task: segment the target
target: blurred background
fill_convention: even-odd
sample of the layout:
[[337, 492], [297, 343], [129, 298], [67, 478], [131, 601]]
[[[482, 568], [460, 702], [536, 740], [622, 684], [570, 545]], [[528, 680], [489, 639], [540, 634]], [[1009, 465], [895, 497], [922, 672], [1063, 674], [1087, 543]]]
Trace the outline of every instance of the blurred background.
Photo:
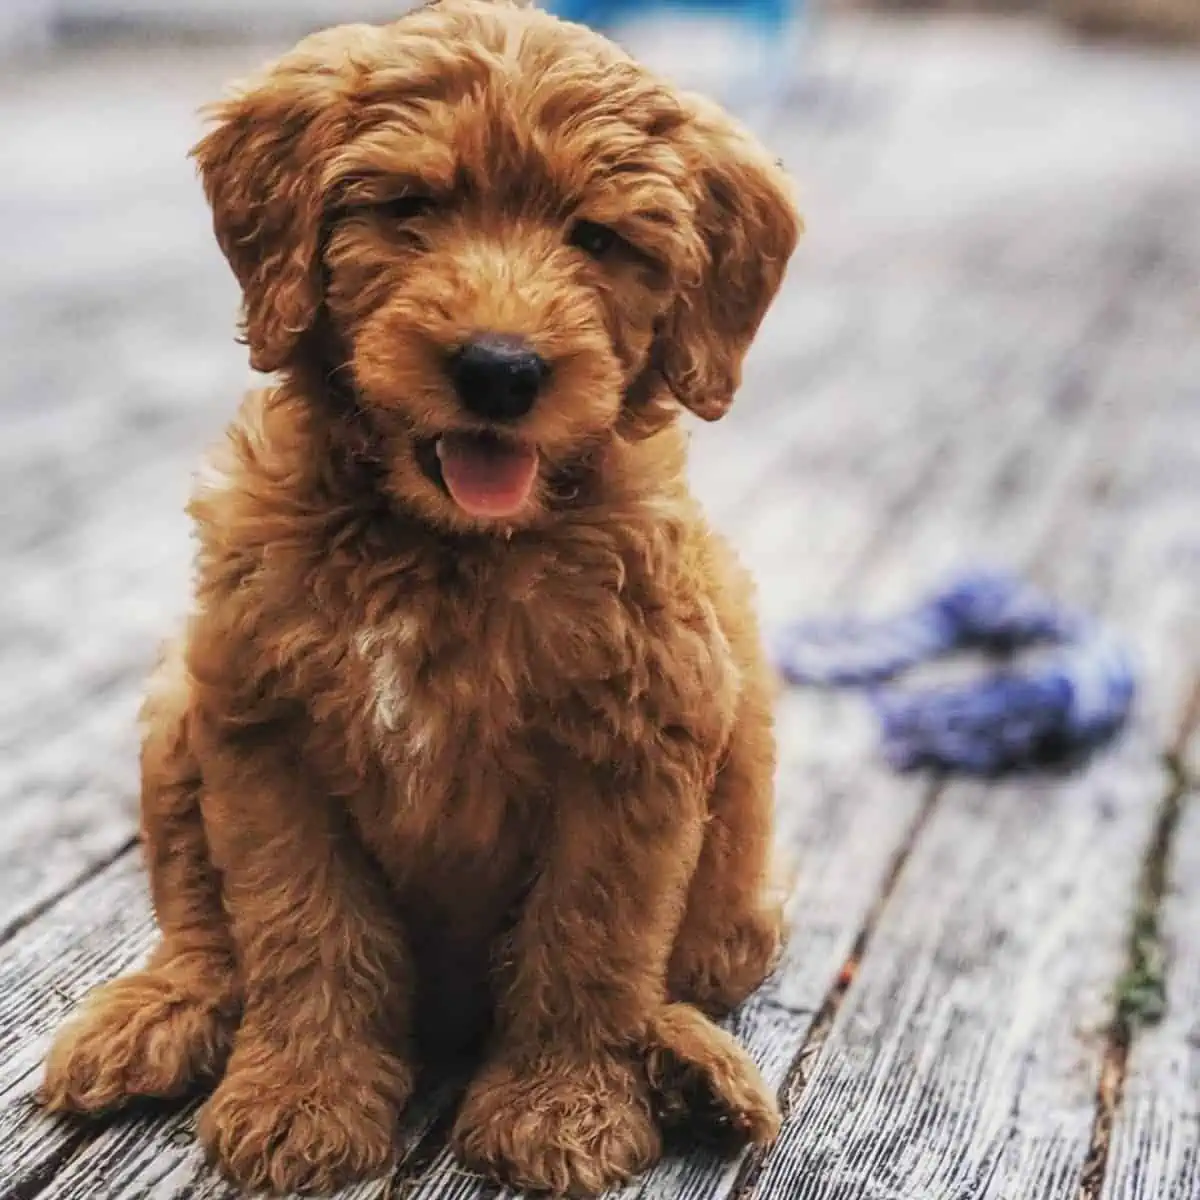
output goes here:
[[[1153, 913], [1185, 791], [1194, 815], [1180, 826], [1180, 889], [1200, 842], [1194, 802], [1200, 777], [1200, 0], [757, 0], [745, 4], [558, 0], [562, 12], [601, 25], [665, 74], [726, 101], [764, 138], [794, 176], [808, 232], [751, 355], [742, 392], [728, 419], [693, 431], [696, 491], [756, 574], [768, 632], [798, 617], [903, 609], [943, 577], [977, 565], [1008, 566], [1111, 627], [1137, 654], [1139, 732], [1074, 784], [1042, 778], [1004, 790], [949, 790], [926, 825], [938, 788], [888, 770], [866, 704], [791, 692], [781, 697], [780, 829], [804, 888], [791, 957], [762, 1030], [785, 1029], [787, 1053], [768, 1039], [772, 1086], [802, 1087], [828, 1029], [807, 1024], [855, 978], [857, 950], [913, 845], [893, 920], [848, 998], [844, 1025], [790, 1130], [815, 1130], [796, 1174], [754, 1192], [790, 1196], [831, 1170], [837, 1195], [1098, 1196], [1117, 1085], [1095, 1085], [1113, 988], [1162, 1014], [1161, 1079], [1131, 1059], [1129, 1093], [1177, 1106], [1179, 1138], [1128, 1137], [1133, 1165], [1114, 1157], [1113, 1184], [1158, 1172], [1138, 1195], [1195, 1195], [1198, 894], [1194, 882], [1164, 919], [1169, 952], [1159, 951]], [[251, 375], [235, 335], [238, 301], [187, 153], [201, 131], [197, 108], [315, 26], [398, 16], [403, 0], [0, 0], [0, 1190], [11, 1196], [225, 1196], [199, 1183], [184, 1115], [87, 1134], [41, 1118], [27, 1102], [50, 1030], [88, 988], [136, 961], [152, 943], [148, 903], [137, 857], [137, 707], [156, 646], [186, 609], [191, 548], [184, 506], [201, 450], [222, 431]], [[1132, 944], [1128, 932], [1145, 847], [1160, 867]], [[876, 1096], [902, 1097], [881, 1117]]]
[[[1181, 819], [1179, 878], [1194, 877], [1163, 921], [1175, 950], [1160, 954], [1153, 923], [1174, 823], [1200, 777], [1200, 0], [887, 0], [674, 4], [557, 0], [564, 12], [600, 24], [669, 76], [722, 98], [759, 132], [795, 177], [808, 232], [751, 355], [741, 396], [725, 421], [693, 430], [696, 491], [756, 574], [767, 631], [804, 616], [902, 610], [945, 576], [976, 565], [1010, 567], [1108, 626], [1137, 653], [1139, 730], [1086, 773], [983, 790], [899, 778], [883, 763], [867, 704], [792, 691], [781, 696], [780, 832], [804, 890], [789, 961], [763, 1023], [773, 1086], [809, 1089], [789, 1129], [814, 1131], [792, 1179], [768, 1164], [755, 1195], [852, 1195], [1098, 1197], [1117, 1084], [1097, 1082], [1114, 987], [1166, 1009], [1156, 1080], [1131, 1058], [1129, 1094], [1153, 1097], [1136, 1113], [1177, 1113], [1178, 1137], [1126, 1137], [1135, 1164], [1111, 1170], [1143, 1196], [1196, 1196], [1200, 963], [1200, 820]], [[50, 1030], [88, 988], [136, 961], [152, 943], [149, 909], [136, 851], [136, 711], [156, 645], [186, 610], [190, 549], [184, 506], [199, 455], [229, 419], [251, 374], [235, 337], [238, 297], [186, 152], [201, 132], [197, 108], [317, 25], [398, 16], [403, 0], [0, 0], [0, 1193], [22, 1197], [225, 1196], [197, 1182], [186, 1127], [169, 1122], [86, 1132], [41, 1118], [27, 1102]], [[1128, 1025], [1114, 1025], [1105, 1064], [1123, 1066]]]
[[[1165, 690], [1178, 697], [1196, 676], [1200, 413], [1200, 0], [1062, 0], [860, 6], [817, 0], [655, 5], [561, 0], [562, 11], [603, 25], [664, 72], [730, 102], [784, 159], [796, 180], [809, 232], [752, 357], [742, 398], [727, 422], [695, 431], [695, 477], [702, 497], [760, 576], [767, 623], [828, 609], [886, 605], [969, 559], [1027, 568], [1085, 606], [1141, 630]], [[198, 106], [311, 28], [337, 21], [395, 17], [401, 0], [4, 0], [0, 5], [0, 247], [0, 790], [4, 905], [19, 911], [128, 840], [135, 790], [133, 714], [153, 648], [186, 604], [189, 548], [183, 508], [196, 458], [229, 417], [250, 374], [234, 335], [238, 299], [186, 153], [199, 133]]]

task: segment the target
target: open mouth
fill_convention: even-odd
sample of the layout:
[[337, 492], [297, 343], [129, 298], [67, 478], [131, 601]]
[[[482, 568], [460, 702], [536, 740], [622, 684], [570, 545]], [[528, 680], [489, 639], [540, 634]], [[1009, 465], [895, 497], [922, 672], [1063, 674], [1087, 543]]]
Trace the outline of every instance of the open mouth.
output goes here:
[[447, 493], [466, 514], [476, 518], [497, 519], [514, 516], [525, 506], [531, 494], [537, 477], [539, 457], [536, 448], [530, 444], [488, 433], [450, 433], [417, 443], [417, 461], [424, 473]]

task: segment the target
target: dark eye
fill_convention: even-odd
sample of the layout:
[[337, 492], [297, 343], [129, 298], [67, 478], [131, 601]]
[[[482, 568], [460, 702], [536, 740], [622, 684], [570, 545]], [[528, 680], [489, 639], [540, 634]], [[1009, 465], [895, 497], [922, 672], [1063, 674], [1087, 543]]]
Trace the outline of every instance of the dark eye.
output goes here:
[[389, 220], [402, 223], [424, 215], [433, 209], [435, 203], [430, 197], [417, 194], [407, 194], [380, 201], [375, 207], [376, 211]]
[[606, 257], [615, 249], [621, 240], [618, 234], [606, 226], [587, 220], [580, 220], [574, 224], [570, 232], [569, 243], [598, 260]]

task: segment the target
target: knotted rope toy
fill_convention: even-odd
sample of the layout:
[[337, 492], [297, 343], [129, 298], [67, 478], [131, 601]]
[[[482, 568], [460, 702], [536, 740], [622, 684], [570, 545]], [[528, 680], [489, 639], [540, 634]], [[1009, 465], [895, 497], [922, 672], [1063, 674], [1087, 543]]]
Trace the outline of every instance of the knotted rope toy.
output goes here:
[[[1107, 742], [1126, 722], [1135, 692], [1133, 665], [1125, 647], [1092, 621], [1061, 608], [1021, 580], [997, 571], [975, 571], [957, 579], [905, 614], [876, 621], [857, 619], [799, 622], [780, 631], [775, 658], [785, 680], [794, 685], [865, 688], [881, 723], [884, 756], [897, 770], [928, 766], [988, 777], [1015, 769], [1078, 759]], [[975, 650], [1006, 659], [1031, 646], [1056, 646], [1057, 651], [1023, 668], [1007, 663], [998, 671], [965, 685], [893, 690], [884, 686], [908, 669], [956, 651]]]

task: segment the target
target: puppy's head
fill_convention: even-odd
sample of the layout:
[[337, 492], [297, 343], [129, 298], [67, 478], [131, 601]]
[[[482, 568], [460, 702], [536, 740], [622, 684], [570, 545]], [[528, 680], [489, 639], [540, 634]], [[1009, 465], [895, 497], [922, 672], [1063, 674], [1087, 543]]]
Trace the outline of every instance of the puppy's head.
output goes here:
[[675, 93], [600, 36], [519, 4], [442, 0], [384, 27], [347, 26], [310, 37], [217, 110], [214, 128], [195, 149], [219, 241], [243, 289], [245, 334], [256, 369], [283, 371], [319, 358], [325, 371], [352, 393], [381, 449], [389, 491], [395, 499], [443, 528], [511, 530], [553, 510], [572, 468], [613, 435], [634, 436], [666, 418], [676, 401], [709, 421], [724, 414], [738, 385], [742, 359], [783, 276], [800, 228], [783, 174], [756, 144], [712, 105]]

